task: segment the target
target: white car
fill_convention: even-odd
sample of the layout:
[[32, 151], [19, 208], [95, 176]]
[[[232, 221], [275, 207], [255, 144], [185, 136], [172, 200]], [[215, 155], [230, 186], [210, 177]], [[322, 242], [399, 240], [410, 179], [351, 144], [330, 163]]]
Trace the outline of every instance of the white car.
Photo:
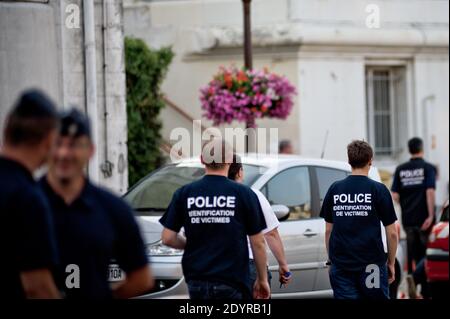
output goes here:
[[[343, 179], [350, 174], [350, 166], [344, 162], [315, 159], [308, 159], [292, 155], [250, 155], [241, 156], [244, 168], [245, 184], [262, 192], [273, 206], [275, 212], [281, 223], [279, 231], [283, 241], [289, 267], [293, 275], [293, 281], [286, 287], [280, 288], [278, 281], [277, 263], [272, 254], [268, 251], [270, 269], [273, 275], [272, 286], [272, 298], [318, 298], [331, 297], [332, 293], [326, 265], [327, 255], [324, 242], [325, 222], [319, 215], [321, 205], [328, 188], [333, 182]], [[176, 189], [200, 178], [205, 174], [199, 159], [186, 159], [177, 163], [166, 165], [145, 177], [126, 194], [125, 198], [135, 210], [149, 254], [152, 270], [156, 280], [156, 288], [140, 298], [188, 298], [188, 290], [183, 278], [181, 265], [182, 251], [162, 245], [160, 237], [162, 228], [158, 221], [166, 209]], [[370, 177], [377, 181], [381, 181], [377, 168], [371, 168]], [[402, 261], [402, 253], [399, 247], [398, 258]]]

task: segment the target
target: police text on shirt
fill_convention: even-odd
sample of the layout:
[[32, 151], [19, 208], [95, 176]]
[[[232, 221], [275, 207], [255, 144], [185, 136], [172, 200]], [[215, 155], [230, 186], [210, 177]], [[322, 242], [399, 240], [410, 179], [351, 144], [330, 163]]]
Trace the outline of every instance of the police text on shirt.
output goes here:
[[214, 223], [230, 223], [230, 217], [233, 217], [235, 214], [235, 206], [236, 200], [235, 196], [198, 196], [196, 197], [188, 197], [187, 202], [188, 214], [190, 218], [191, 224], [198, 224], [203, 223], [207, 224]]
[[334, 201], [333, 209], [337, 217], [342, 216], [352, 217], [355, 216], [368, 216], [368, 212], [372, 210], [372, 194], [368, 193], [357, 193], [355, 194], [339, 194], [333, 195], [333, 203]]

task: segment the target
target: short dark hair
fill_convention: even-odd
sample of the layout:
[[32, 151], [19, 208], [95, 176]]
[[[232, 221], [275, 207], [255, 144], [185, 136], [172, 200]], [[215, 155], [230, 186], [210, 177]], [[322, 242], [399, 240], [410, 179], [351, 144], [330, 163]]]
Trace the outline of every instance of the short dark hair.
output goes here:
[[233, 163], [230, 165], [228, 173], [228, 178], [232, 180], [236, 180], [237, 176], [237, 175], [242, 168], [243, 168], [240, 156], [236, 154], [234, 154], [233, 157]]
[[14, 106], [7, 116], [4, 131], [4, 139], [5, 143], [14, 146], [24, 145], [29, 146], [39, 144], [43, 139], [47, 137], [50, 132], [58, 128], [59, 122], [59, 115], [53, 102], [41, 91], [33, 89], [25, 91], [19, 98]]
[[[225, 140], [218, 138], [214, 138], [204, 144], [202, 150], [202, 160], [204, 165], [208, 168], [212, 170], [220, 170], [225, 168], [226, 164], [231, 164], [233, 159], [233, 155], [234, 153], [232, 148]], [[220, 154], [215, 154], [216, 149], [220, 149]]]
[[290, 146], [291, 146], [291, 141], [287, 140], [282, 140], [281, 142], [280, 140], [279, 147], [279, 152], [282, 152], [283, 151]]
[[362, 140], [355, 140], [348, 144], [347, 149], [348, 161], [352, 168], [362, 168], [366, 166], [370, 161], [373, 157], [373, 151], [371, 146], [366, 142]]
[[415, 154], [420, 153], [423, 149], [423, 141], [421, 138], [417, 137], [412, 137], [408, 142], [408, 147], [410, 154]]

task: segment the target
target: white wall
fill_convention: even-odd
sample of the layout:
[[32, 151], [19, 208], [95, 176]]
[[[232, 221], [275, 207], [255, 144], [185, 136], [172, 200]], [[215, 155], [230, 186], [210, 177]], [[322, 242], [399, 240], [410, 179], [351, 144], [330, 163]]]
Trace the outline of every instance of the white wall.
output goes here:
[[437, 184], [437, 205], [441, 205], [448, 197], [449, 169], [449, 108], [449, 62], [447, 56], [435, 56], [419, 55], [415, 61], [414, 70], [415, 76], [417, 80], [415, 84], [415, 103], [417, 111], [415, 130], [415, 134], [424, 138], [425, 148], [425, 158], [437, 166], [439, 171], [439, 178]]
[[305, 156], [320, 157], [327, 130], [328, 136], [325, 151], [325, 158], [333, 159], [346, 160], [346, 145], [353, 139], [366, 138], [366, 119], [365, 96], [364, 61], [361, 57], [347, 58], [325, 58], [319, 54], [315, 57], [300, 57], [299, 66], [299, 85], [298, 89], [300, 93], [299, 100], [300, 153]]
[[[83, 15], [82, 0], [50, 0], [39, 3], [25, 2], [0, 2], [0, 123], [2, 123], [5, 114], [22, 90], [32, 87], [40, 87], [53, 98], [60, 108], [74, 106], [86, 111], [86, 96]], [[126, 142], [127, 138], [126, 102], [124, 58], [122, 0], [94, 0], [95, 24], [98, 116], [90, 120], [98, 123], [98, 142], [96, 147], [101, 165], [106, 159], [113, 164], [111, 177], [101, 173], [96, 181], [116, 192], [123, 193], [128, 187], [127, 152]], [[69, 4], [77, 5], [80, 13], [80, 28], [67, 28], [66, 19], [71, 12], [65, 12]], [[103, 35], [104, 17], [106, 30]], [[103, 13], [103, 3], [107, 9]]]
[[[407, 67], [407, 120], [402, 126], [404, 138], [424, 134], [421, 102], [424, 97], [435, 96], [426, 106], [432, 109], [428, 115], [428, 121], [438, 123], [430, 126], [426, 142], [434, 135], [435, 146], [427, 155], [432, 162], [439, 163], [441, 171], [438, 193], [438, 201], [447, 196], [448, 170], [448, 33], [448, 0], [252, 0], [252, 12], [254, 57], [256, 66], [266, 66], [288, 76], [297, 86], [299, 93], [294, 111], [287, 121], [262, 121], [257, 124], [263, 127], [274, 126], [280, 128], [280, 138], [291, 138], [295, 144], [296, 151], [305, 156], [320, 157], [326, 132], [329, 131], [325, 154], [325, 158], [345, 160], [347, 143], [356, 138], [367, 138], [367, 129], [365, 91], [365, 66], [373, 63], [400, 64]], [[125, 0], [125, 34], [143, 38], [152, 47], [173, 46], [176, 56], [163, 87], [168, 96], [195, 119], [201, 114], [197, 90], [208, 81], [220, 65], [228, 65], [233, 62], [242, 63], [242, 3], [237, 0], [145, 1]], [[380, 29], [369, 29], [366, 25], [368, 4], [376, 4], [380, 11]], [[188, 125], [170, 110], [165, 110], [162, 115], [166, 137], [172, 126]], [[408, 158], [405, 151], [396, 159], [377, 159], [376, 164], [391, 173], [398, 162]]]
[[50, 6], [39, 4], [8, 3], [0, 2], [0, 131], [3, 126], [3, 119], [23, 89], [32, 87], [41, 89], [47, 92], [53, 100], [59, 101], [60, 93], [59, 69], [57, 43], [57, 30], [54, 17], [54, 9]]
[[379, 7], [380, 13], [380, 20], [382, 27], [388, 27], [394, 24], [421, 23], [448, 23], [448, 8], [449, 2], [446, 0], [344, 0], [288, 0], [290, 7], [290, 18], [293, 20], [300, 20], [328, 22], [332, 21], [344, 23], [350, 23], [363, 25], [368, 14], [366, 11], [367, 5], [375, 5]]

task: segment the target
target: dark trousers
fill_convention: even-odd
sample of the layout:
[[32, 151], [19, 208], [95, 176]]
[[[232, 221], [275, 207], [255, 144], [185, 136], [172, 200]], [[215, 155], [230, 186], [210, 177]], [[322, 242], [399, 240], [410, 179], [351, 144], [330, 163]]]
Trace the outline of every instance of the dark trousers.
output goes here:
[[415, 284], [420, 284], [422, 288], [421, 293], [421, 294], [424, 299], [428, 299], [430, 296], [425, 267], [425, 258], [423, 258], [416, 266], [416, 268], [414, 272], [413, 271], [413, 276]]
[[220, 299], [239, 300], [244, 299], [244, 293], [240, 290], [230, 286], [221, 282], [210, 281], [200, 280], [189, 280], [187, 283], [190, 299], [197, 300], [216, 299]]
[[335, 299], [389, 299], [388, 269], [386, 265], [379, 266], [379, 277], [377, 279], [379, 285], [370, 285], [372, 283], [372, 278], [367, 278], [374, 275], [373, 274], [364, 270], [356, 271], [347, 270], [335, 265], [331, 265], [329, 276]]
[[415, 227], [407, 226], [403, 226], [406, 234], [407, 244], [407, 260], [408, 274], [413, 274], [413, 260], [417, 266], [421, 260], [425, 257], [427, 240], [428, 240], [429, 231], [424, 231], [419, 228], [421, 227], [413, 226]]

